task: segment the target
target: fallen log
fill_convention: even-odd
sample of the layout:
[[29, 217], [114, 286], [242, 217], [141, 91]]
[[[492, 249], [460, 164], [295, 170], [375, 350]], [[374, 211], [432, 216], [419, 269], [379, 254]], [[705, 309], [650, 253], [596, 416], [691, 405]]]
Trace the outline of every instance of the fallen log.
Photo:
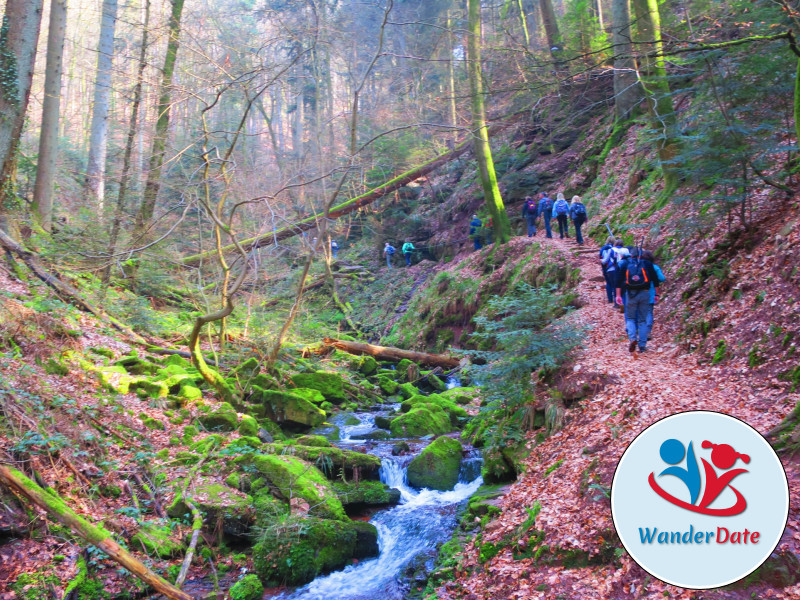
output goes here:
[[324, 338], [323, 343], [334, 348], [356, 355], [369, 355], [381, 360], [398, 362], [404, 359], [410, 360], [418, 364], [439, 367], [448, 370], [458, 367], [460, 363], [460, 359], [444, 355], [424, 353], [358, 342], [354, 342], [329, 338]]
[[192, 596], [180, 590], [153, 572], [110, 537], [108, 532], [90, 523], [73, 512], [58, 496], [48, 493], [17, 470], [0, 464], [0, 481], [13, 492], [46, 511], [52, 518], [70, 529], [90, 544], [97, 547], [138, 578], [166, 597], [176, 600], [193, 600]]

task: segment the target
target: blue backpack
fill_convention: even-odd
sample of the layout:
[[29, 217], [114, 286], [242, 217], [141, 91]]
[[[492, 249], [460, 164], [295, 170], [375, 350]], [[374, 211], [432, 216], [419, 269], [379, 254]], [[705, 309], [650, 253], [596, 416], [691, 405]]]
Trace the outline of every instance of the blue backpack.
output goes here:
[[396, 251], [394, 247], [390, 245], [391, 246], [386, 247], [386, 253], [389, 255], [393, 255], [395, 252]]

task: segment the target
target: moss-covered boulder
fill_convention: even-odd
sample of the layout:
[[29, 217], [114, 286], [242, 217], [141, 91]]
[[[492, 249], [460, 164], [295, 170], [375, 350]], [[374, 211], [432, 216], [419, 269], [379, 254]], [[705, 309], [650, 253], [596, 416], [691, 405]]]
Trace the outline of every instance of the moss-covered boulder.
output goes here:
[[241, 420], [238, 427], [238, 432], [243, 436], [249, 436], [253, 437], [257, 436], [260, 427], [257, 421], [253, 417], [245, 415]]
[[340, 438], [340, 429], [338, 426], [328, 423], [323, 423], [321, 426], [316, 428], [311, 431], [312, 434], [323, 437], [330, 441], [338, 441]]
[[184, 547], [183, 543], [172, 536], [173, 532], [168, 526], [151, 523], [147, 523], [142, 525], [139, 531], [131, 537], [131, 549], [143, 550], [147, 555], [160, 558], [168, 558], [177, 556], [183, 553]]
[[392, 395], [396, 393], [398, 388], [398, 384], [395, 380], [384, 375], [378, 376], [378, 384], [381, 390], [387, 395]]
[[468, 414], [464, 408], [456, 403], [453, 398], [440, 394], [431, 394], [428, 396], [416, 395], [404, 401], [401, 405], [401, 410], [406, 413], [416, 407], [435, 405], [442, 409], [447, 413], [453, 427], [462, 427], [468, 418]]
[[236, 431], [238, 424], [238, 415], [232, 406], [226, 402], [222, 402], [217, 409], [207, 414], [200, 416], [198, 420], [205, 428], [211, 431]]
[[292, 376], [291, 379], [295, 386], [299, 388], [308, 388], [317, 390], [322, 393], [326, 400], [338, 404], [347, 399], [344, 389], [344, 382], [342, 376], [336, 373], [321, 371], [317, 371], [313, 373], [299, 373]]
[[299, 519], [295, 516], [287, 516], [267, 530], [253, 549], [254, 566], [259, 577], [269, 585], [300, 585], [308, 582], [321, 574], [342, 568], [356, 559], [361, 559], [378, 555], [377, 531], [372, 524], [319, 519]]
[[329, 519], [348, 520], [340, 500], [323, 474], [312, 464], [294, 456], [282, 455], [259, 455], [253, 457], [252, 464], [269, 482], [270, 488], [281, 496], [287, 501], [293, 498], [300, 498], [308, 504], [309, 514]]
[[372, 356], [366, 355], [361, 357], [361, 362], [358, 370], [362, 374], [368, 376], [373, 374], [378, 368], [378, 363]]
[[[239, 539], [249, 536], [251, 527], [254, 520], [253, 501], [251, 497], [237, 490], [212, 480], [199, 479], [191, 489], [191, 501], [203, 514], [205, 525], [213, 530], [221, 522], [223, 534], [235, 539]], [[179, 491], [173, 501], [167, 509], [167, 513], [170, 517], [178, 519], [187, 517], [191, 512]]]
[[447, 387], [445, 383], [437, 376], [431, 373], [429, 373], [425, 378], [428, 384], [433, 390], [441, 392], [446, 391]]
[[307, 388], [294, 388], [290, 391], [294, 394], [300, 396], [313, 403], [319, 405], [325, 401], [325, 397], [319, 390]]
[[380, 458], [376, 456], [332, 446], [319, 446], [287, 445], [282, 443], [266, 444], [261, 451], [265, 453], [285, 454], [290, 453], [325, 470], [325, 474], [331, 479], [341, 478], [343, 474], [346, 479], [353, 479], [357, 470], [359, 478], [378, 478], [381, 464]]
[[234, 584], [230, 589], [228, 593], [231, 600], [260, 600], [264, 594], [264, 589], [262, 584], [257, 575], [253, 574], [248, 574]]
[[377, 481], [359, 481], [356, 483], [347, 483], [340, 481], [333, 482], [333, 488], [338, 495], [343, 505], [352, 510], [360, 509], [367, 506], [383, 506], [397, 504], [400, 500], [401, 495], [399, 490], [392, 488], [381, 482]]
[[440, 396], [444, 397], [453, 401], [459, 405], [464, 405], [469, 404], [478, 396], [479, 392], [477, 388], [473, 387], [456, 387], [440, 392]]
[[255, 357], [251, 357], [233, 369], [232, 373], [242, 384], [254, 378], [260, 372], [260, 363]]
[[453, 428], [449, 415], [444, 409], [435, 404], [420, 404], [410, 407], [409, 411], [391, 420], [390, 429], [393, 437], [420, 437], [428, 435], [438, 435], [451, 432]]
[[319, 435], [304, 435], [297, 438], [296, 441], [297, 445], [307, 446], [322, 447], [326, 448], [331, 447], [331, 443], [326, 437]]
[[403, 383], [398, 386], [397, 392], [405, 399], [408, 399], [420, 393], [418, 388], [411, 383]]
[[414, 487], [434, 489], [444, 491], [452, 489], [458, 481], [459, 472], [463, 449], [461, 443], [455, 439], [443, 436], [433, 441], [409, 464], [407, 471], [408, 483]]
[[257, 394], [265, 409], [267, 418], [277, 423], [290, 427], [306, 428], [319, 426], [325, 421], [326, 413], [305, 398], [290, 392], [275, 390], [264, 390], [254, 385], [252, 398]]
[[145, 375], [154, 374], [159, 367], [155, 364], [137, 356], [127, 355], [114, 362], [113, 365], [122, 367], [131, 375]]

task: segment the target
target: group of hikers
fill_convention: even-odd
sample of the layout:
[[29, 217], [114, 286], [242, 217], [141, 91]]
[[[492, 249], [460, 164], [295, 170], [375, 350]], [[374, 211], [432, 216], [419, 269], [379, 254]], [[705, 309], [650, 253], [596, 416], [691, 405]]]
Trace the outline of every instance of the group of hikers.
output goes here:
[[560, 239], [569, 238], [569, 221], [572, 221], [575, 231], [576, 242], [580, 245], [584, 244], [581, 228], [587, 219], [587, 212], [580, 196], [574, 195], [569, 203], [562, 192], [557, 193], [555, 202], [550, 198], [546, 192], [540, 192], [538, 201], [530, 196], [526, 196], [522, 209], [522, 216], [527, 224], [527, 233], [528, 237], [536, 236], [538, 219], [542, 217], [545, 229], [546, 238], [552, 238], [551, 222], [554, 215], [558, 223]]
[[[412, 253], [417, 250], [411, 241], [406, 240], [401, 249], [406, 262], [406, 266], [410, 266], [411, 264]], [[392, 258], [396, 252], [396, 249], [388, 242], [386, 242], [384, 248], [383, 253], [386, 259], [387, 265], [388, 268], [392, 268]]]
[[637, 348], [641, 352], [647, 351], [647, 345], [653, 325], [654, 309], [658, 299], [658, 288], [666, 279], [659, 266], [655, 264], [655, 258], [651, 251], [635, 246], [629, 248], [624, 246], [623, 241], [610, 236], [599, 252], [599, 259], [605, 280], [608, 303], [614, 307], [622, 307], [625, 315], [625, 328], [629, 341], [628, 352], [635, 352]]

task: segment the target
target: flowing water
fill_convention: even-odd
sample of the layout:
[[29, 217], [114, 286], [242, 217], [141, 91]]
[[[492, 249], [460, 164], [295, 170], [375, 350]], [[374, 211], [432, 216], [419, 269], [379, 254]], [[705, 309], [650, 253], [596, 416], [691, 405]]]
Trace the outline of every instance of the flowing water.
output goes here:
[[[478, 490], [482, 482], [480, 475], [480, 456], [476, 453], [467, 456], [462, 462], [460, 481], [453, 490], [442, 492], [424, 489], [420, 491], [407, 486], [405, 468], [412, 457], [392, 457], [390, 451], [393, 441], [375, 443], [370, 452], [382, 457], [381, 481], [401, 492], [401, 501], [397, 506], [376, 513], [370, 521], [378, 529], [380, 554], [377, 558], [364, 561], [315, 580], [302, 588], [276, 597], [284, 600], [400, 600], [406, 596], [402, 578], [402, 570], [420, 555], [434, 556], [437, 545], [449, 539], [456, 524], [458, 506]], [[342, 443], [364, 443], [350, 436], [374, 430], [374, 414], [359, 413], [360, 424], [341, 427]]]

